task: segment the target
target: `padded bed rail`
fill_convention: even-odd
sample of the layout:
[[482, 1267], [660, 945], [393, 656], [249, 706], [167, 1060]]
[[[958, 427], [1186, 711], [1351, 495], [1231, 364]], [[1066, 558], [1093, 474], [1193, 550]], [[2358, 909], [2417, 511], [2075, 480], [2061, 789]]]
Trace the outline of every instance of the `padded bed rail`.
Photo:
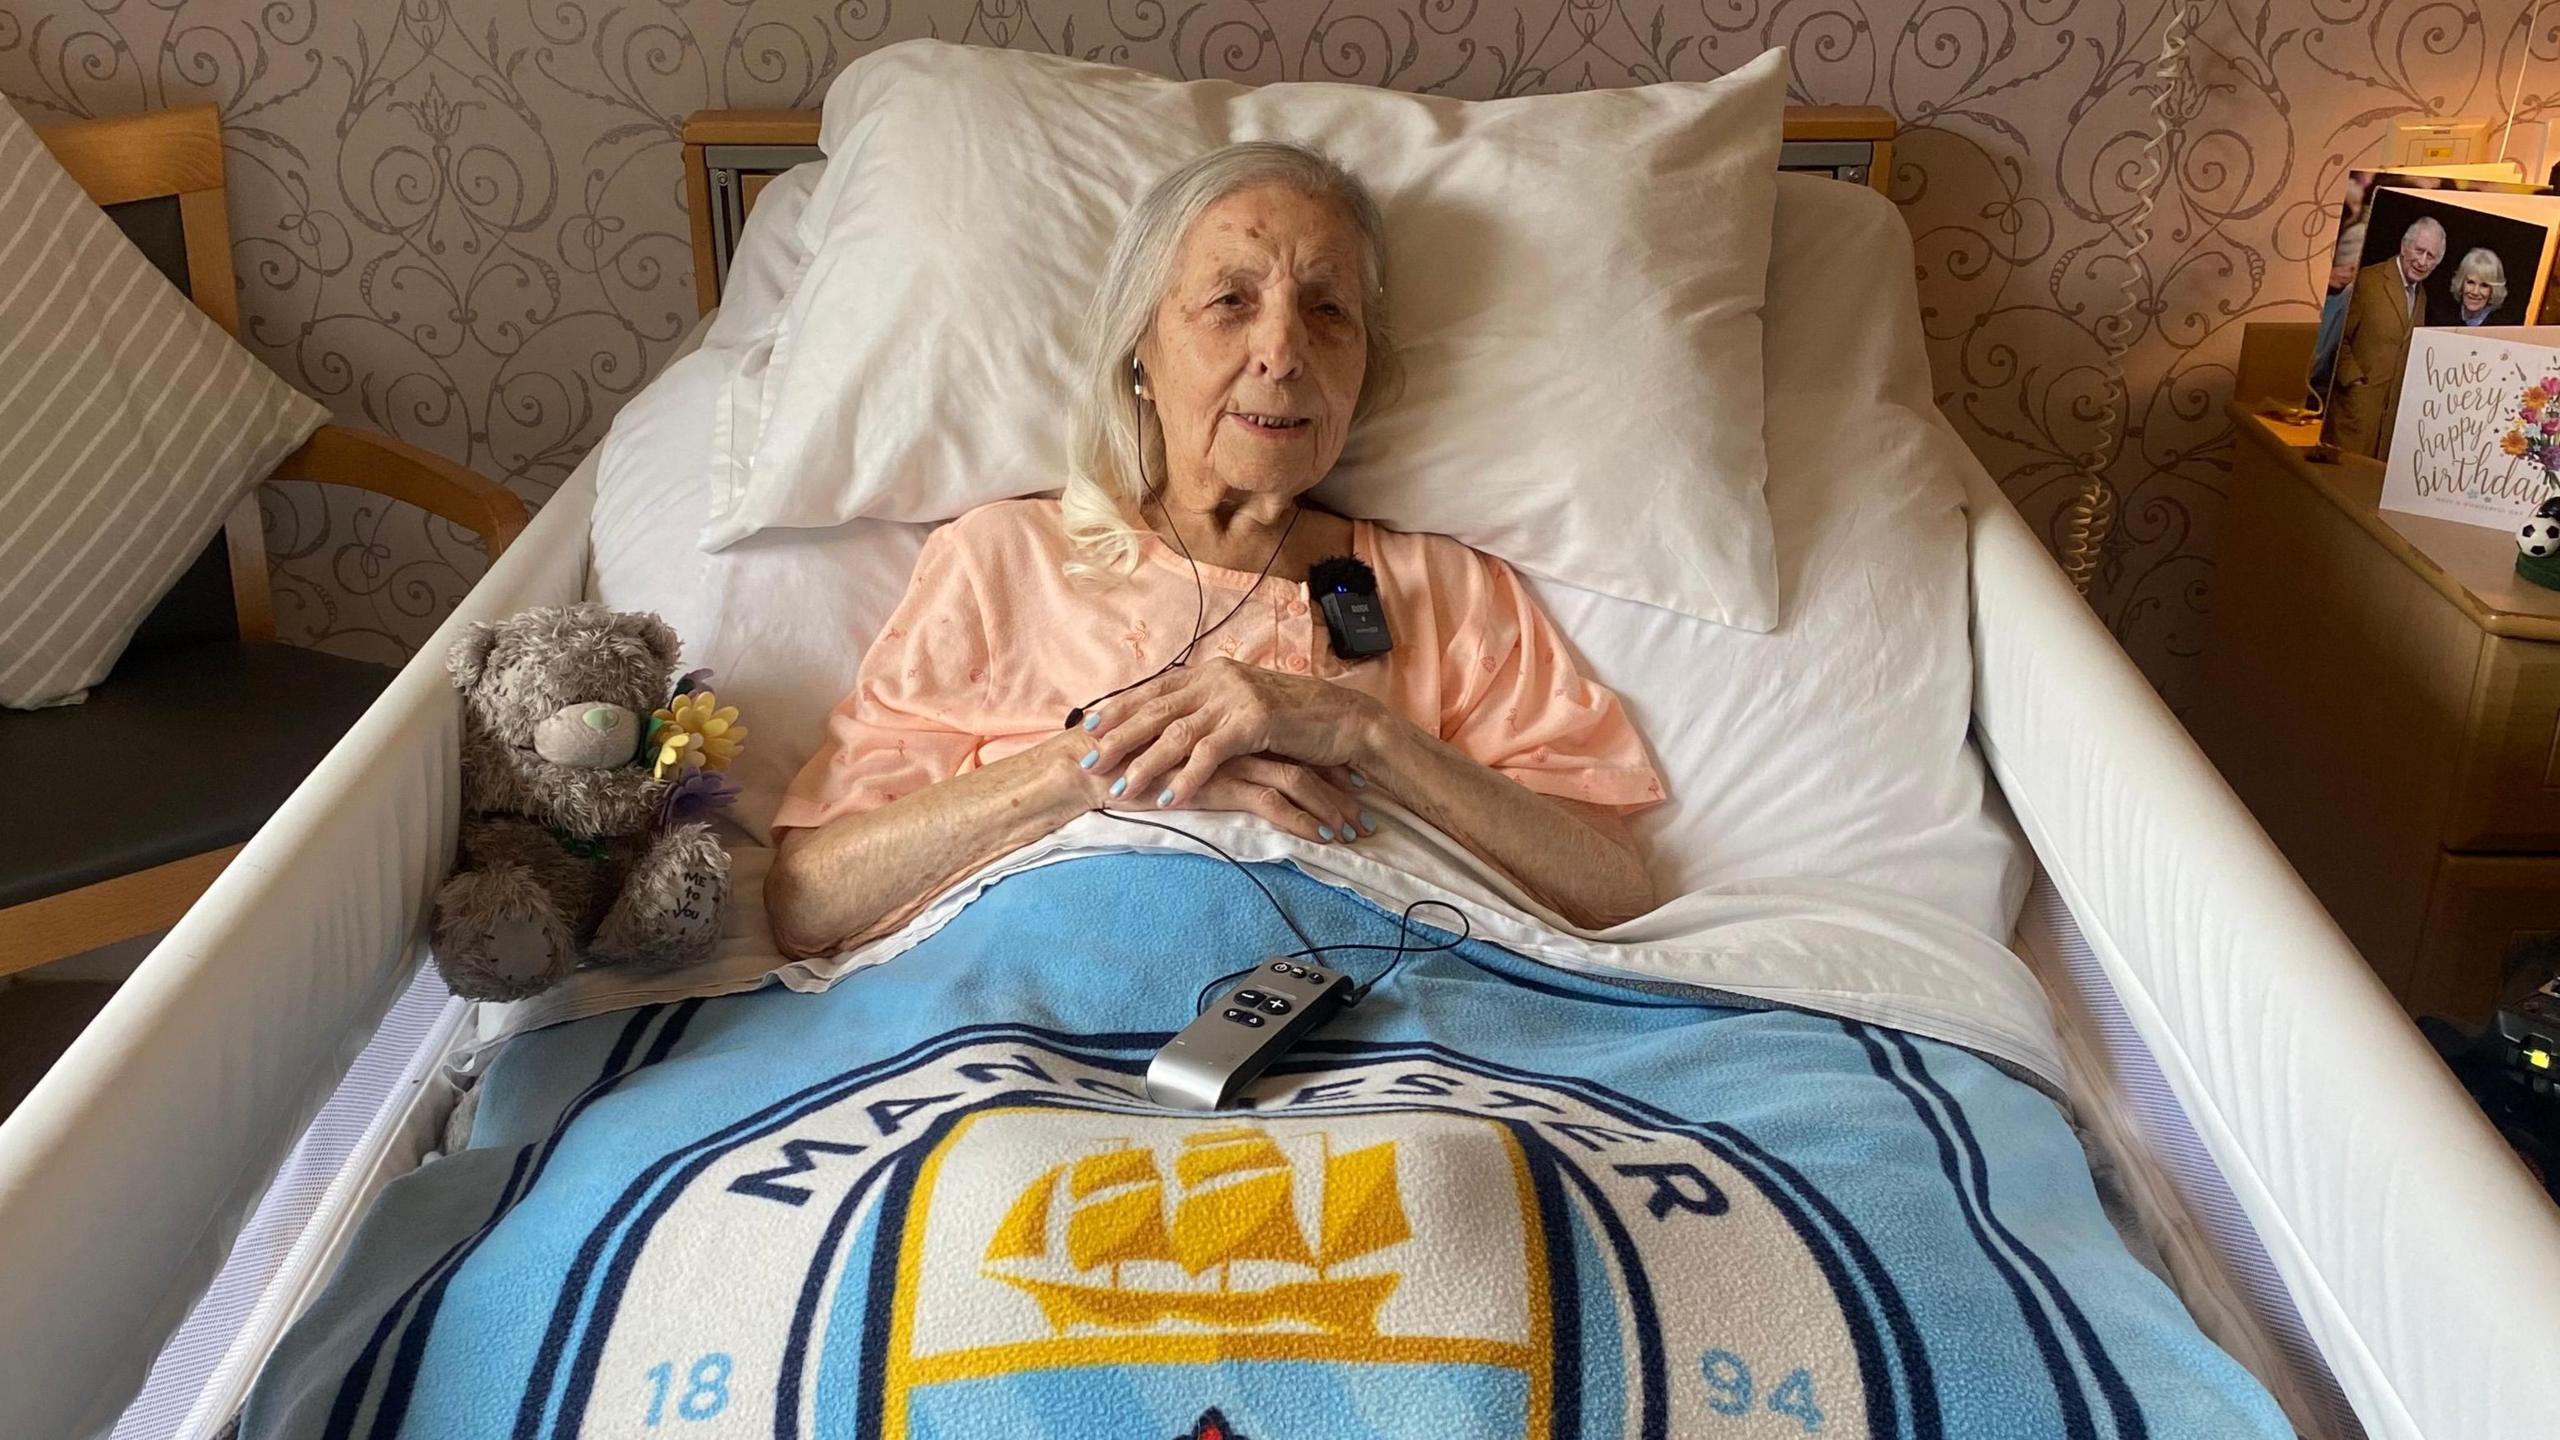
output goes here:
[[2306, 1326], [2370, 1437], [2513, 1440], [2553, 1433], [2550, 1375], [2560, 1371], [2560, 1216], [2090, 609], [2005, 497], [1977, 466], [1970, 470], [1977, 739], [2034, 850], [2293, 1296]]
[[462, 625], [580, 596], [584, 588], [593, 464], [564, 489], [158, 946], [0, 1129], [0, 1393], [10, 1397], [6, 1432], [35, 1438], [103, 1433], [133, 1396], [157, 1352], [211, 1279], [278, 1165], [372, 1034], [412, 967], [431, 895], [450, 865], [456, 835], [459, 704], [441, 660]]

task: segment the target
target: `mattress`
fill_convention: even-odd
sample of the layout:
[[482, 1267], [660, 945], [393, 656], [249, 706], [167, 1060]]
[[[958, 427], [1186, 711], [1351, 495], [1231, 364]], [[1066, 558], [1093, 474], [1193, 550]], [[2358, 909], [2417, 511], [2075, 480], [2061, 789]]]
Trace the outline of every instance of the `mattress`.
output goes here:
[[[2016, 941], [2057, 991], [2096, 998], [2057, 1009], [2082, 1118], [2109, 1162], [2206, 1330], [2265, 1378], [2306, 1434], [2352, 1434], [2331, 1397], [2352, 1394], [2371, 1434], [2452, 1439], [2544, 1433], [2553, 1271], [2549, 1207], [2084, 608], [2022, 522], [1985, 486], [1973, 530], [1981, 742], [2075, 924], [2067, 929], [2051, 894], [2025, 910]], [[289, 1200], [270, 1177], [414, 965], [409, 939], [450, 827], [449, 769], [407, 762], [451, 745], [443, 677], [422, 662], [145, 965], [144, 973], [0, 1134], [0, 1204], [19, 1239], [17, 1323], [31, 1340], [7, 1368], [43, 1418], [28, 1433], [104, 1434], [147, 1366], [121, 1336], [170, 1334], [192, 1308], [208, 1311], [189, 1348], [221, 1345], [221, 1317], [196, 1302], [258, 1194], [276, 1214]], [[573, 478], [454, 624], [578, 593], [593, 465]], [[421, 1086], [347, 1163], [388, 1175], [425, 1151], [388, 1144], [388, 1133], [435, 1134], [445, 1098]], [[296, 1259], [261, 1283], [260, 1315], [286, 1315], [325, 1269], [316, 1240], [284, 1246]], [[221, 1416], [237, 1391], [154, 1413]], [[110, 1217], [128, 1241], [113, 1251], [78, 1242]], [[2302, 1319], [2332, 1364], [2335, 1387], [2311, 1364]], [[342, 866], [359, 835], [386, 851]], [[2345, 1114], [2318, 1098], [2351, 1092], [2359, 1103]]]

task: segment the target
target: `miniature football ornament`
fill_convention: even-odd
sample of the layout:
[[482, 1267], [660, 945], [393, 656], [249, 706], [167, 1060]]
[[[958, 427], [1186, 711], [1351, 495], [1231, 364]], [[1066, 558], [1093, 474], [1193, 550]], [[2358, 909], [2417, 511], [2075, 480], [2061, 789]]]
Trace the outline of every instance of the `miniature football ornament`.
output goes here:
[[2521, 577], [2545, 588], [2560, 589], [2560, 494], [2544, 499], [2534, 515], [2518, 529], [2516, 544], [2519, 552], [2514, 571]]
[[2560, 552], [2560, 521], [2537, 516], [2527, 521], [2520, 529], [2517, 544], [2522, 555], [2540, 559]]

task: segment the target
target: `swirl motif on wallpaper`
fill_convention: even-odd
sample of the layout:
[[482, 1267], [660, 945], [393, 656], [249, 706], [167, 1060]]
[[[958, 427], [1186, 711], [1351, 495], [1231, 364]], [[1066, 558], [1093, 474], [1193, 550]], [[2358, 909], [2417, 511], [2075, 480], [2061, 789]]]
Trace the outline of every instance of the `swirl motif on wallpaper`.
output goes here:
[[[2160, 28], [2170, 7], [2103, 0], [1130, 0], [76, 0], [0, 4], [0, 86], [36, 123], [207, 99], [225, 116], [245, 339], [289, 379], [360, 423], [450, 455], [540, 501], [693, 322], [678, 135], [683, 115], [706, 107], [815, 107], [834, 73], [871, 47], [920, 36], [1059, 53], [1180, 77], [1347, 82], [1474, 99], [1712, 76], [1783, 43], [1796, 102], [1882, 104], [1904, 123], [1891, 185], [1914, 232], [1936, 393], [1946, 414], [2049, 541], [2094, 454], [2122, 499], [2091, 600], [2171, 700], [2181, 699], [2209, 621], [2216, 532], [2234, 436], [2223, 412], [2243, 324], [2312, 318], [2331, 228], [2324, 205], [2348, 167], [2369, 161], [2394, 116], [2498, 114], [2527, 55], [2521, 114], [2542, 119], [2560, 66], [2560, 8], [2532, 30], [2524, 0], [2303, 0], [2211, 7], [2196, 42], [2202, 97], [2177, 116], [2149, 247], [2128, 258], [2123, 230], [2146, 169]], [[388, 660], [414, 648], [480, 568], [469, 537], [406, 508], [319, 487], [276, 486], [266, 496], [281, 628], [303, 642]], [[2123, 421], [2100, 452], [2109, 406]]]

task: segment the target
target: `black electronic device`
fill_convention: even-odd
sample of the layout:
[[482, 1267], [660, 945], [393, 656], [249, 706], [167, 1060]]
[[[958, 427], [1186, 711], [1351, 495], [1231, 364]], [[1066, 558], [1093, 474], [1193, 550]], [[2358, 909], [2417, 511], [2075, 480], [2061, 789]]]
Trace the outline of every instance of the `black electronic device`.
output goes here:
[[2537, 988], [2498, 1008], [2488, 1029], [2476, 1035], [2438, 1016], [2421, 1016], [2418, 1027], [2556, 1203], [2560, 1201], [2560, 974], [2550, 974], [2549, 968], [2560, 956], [2549, 943], [2527, 943], [2509, 958], [2509, 971], [2549, 975]]
[[2497, 1010], [2492, 1029], [2502, 1059], [2531, 1094], [2560, 1103], [2560, 976], [2556, 976], [2520, 1000]]
[[1308, 586], [1326, 620], [1334, 654], [1345, 661], [1360, 661], [1390, 652], [1393, 646], [1373, 569], [1361, 560], [1348, 555], [1324, 558], [1311, 567]]

